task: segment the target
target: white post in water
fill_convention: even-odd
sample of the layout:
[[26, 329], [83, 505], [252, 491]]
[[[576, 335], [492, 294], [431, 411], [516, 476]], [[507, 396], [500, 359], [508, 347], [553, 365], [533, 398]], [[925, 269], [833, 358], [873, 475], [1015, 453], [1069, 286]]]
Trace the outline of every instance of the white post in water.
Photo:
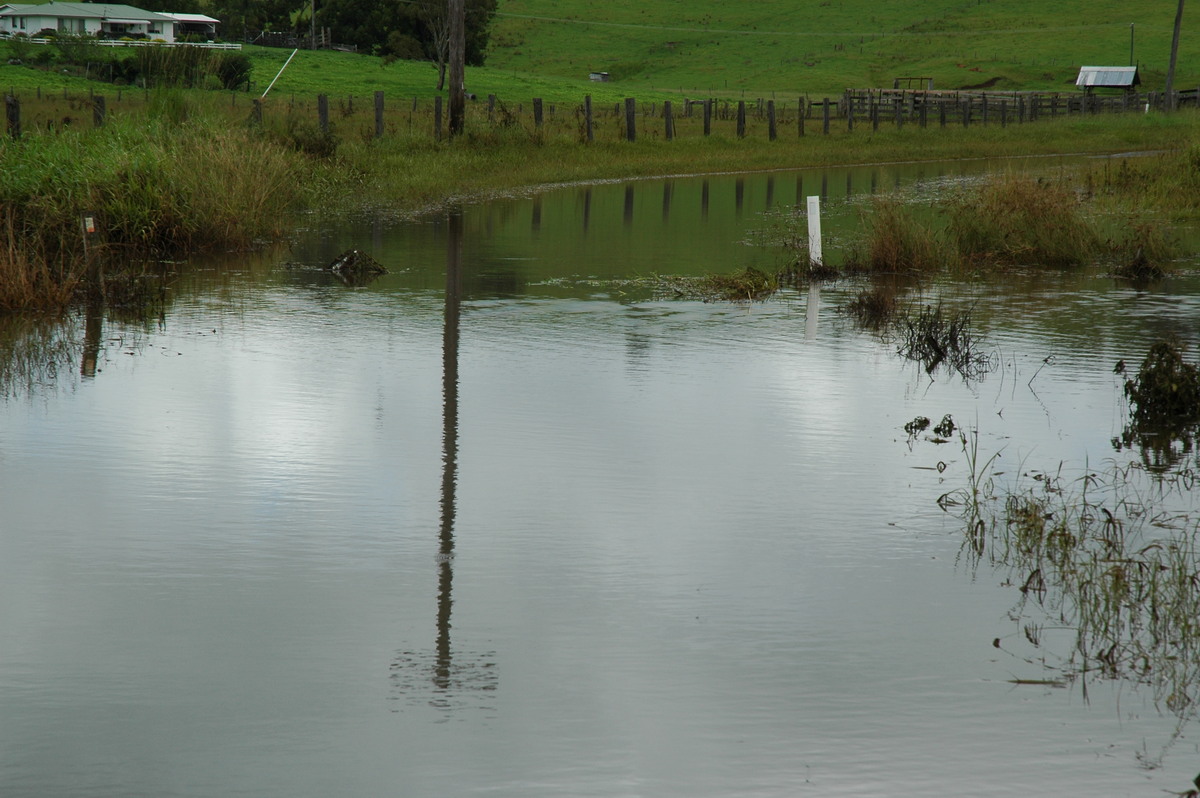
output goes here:
[[807, 201], [809, 257], [810, 265], [819, 265], [823, 263], [821, 232], [820, 205], [820, 196], [808, 196]]

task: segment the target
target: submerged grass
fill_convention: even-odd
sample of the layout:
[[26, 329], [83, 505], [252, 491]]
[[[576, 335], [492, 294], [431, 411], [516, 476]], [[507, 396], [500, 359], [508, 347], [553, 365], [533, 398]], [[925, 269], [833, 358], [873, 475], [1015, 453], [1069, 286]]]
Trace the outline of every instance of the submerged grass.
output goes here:
[[[1200, 522], [1189, 513], [1169, 511], [1173, 498], [1185, 497], [1196, 475], [1180, 471], [1172, 481], [1141, 490], [1140, 466], [1113, 467], [1108, 473], [1086, 472], [1071, 479], [1060, 472], [1025, 472], [1017, 484], [1000, 489], [989, 470], [992, 461], [979, 465], [977, 436], [960, 438], [969, 464], [968, 486], [944, 495], [938, 504], [960, 515], [964, 528], [964, 554], [973, 566], [985, 563], [1004, 571], [1021, 594], [1012, 615], [1036, 653], [1026, 661], [1056, 670], [1064, 683], [1096, 678], [1125, 679], [1151, 686], [1156, 703], [1183, 719], [1191, 719], [1200, 707], [1200, 569], [1195, 542]], [[1047, 625], [1069, 629], [1073, 635], [1067, 651], [1051, 650], [1041, 633]]]

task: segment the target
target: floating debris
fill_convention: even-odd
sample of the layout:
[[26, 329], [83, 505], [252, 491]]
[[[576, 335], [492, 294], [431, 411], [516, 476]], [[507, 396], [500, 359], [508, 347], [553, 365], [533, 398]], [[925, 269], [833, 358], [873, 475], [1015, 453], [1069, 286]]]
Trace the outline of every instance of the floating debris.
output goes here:
[[378, 276], [387, 273], [387, 269], [371, 256], [356, 249], [350, 249], [335, 258], [328, 268], [344, 282], [348, 285], [358, 286], [365, 285]]

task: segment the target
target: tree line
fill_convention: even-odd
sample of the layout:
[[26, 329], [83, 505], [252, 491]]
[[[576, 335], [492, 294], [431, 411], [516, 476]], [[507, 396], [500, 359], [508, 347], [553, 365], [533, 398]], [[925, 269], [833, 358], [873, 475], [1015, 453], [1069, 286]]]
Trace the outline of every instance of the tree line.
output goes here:
[[[439, 66], [439, 89], [444, 80], [449, 48], [449, 22], [446, 0], [323, 0], [315, 4], [315, 18], [311, 17], [313, 4], [297, 7], [297, 0], [211, 0], [200, 10], [221, 20], [221, 30], [226, 38], [245, 40], [252, 32], [265, 31], [295, 34], [299, 38], [307, 37], [310, 27], [329, 30], [335, 43], [355, 46], [359, 51], [389, 59], [428, 60]], [[492, 20], [497, 10], [497, 0], [465, 0], [465, 60], [468, 65], [483, 65]], [[172, 12], [196, 12], [196, 0], [160, 0], [154, 10]]]

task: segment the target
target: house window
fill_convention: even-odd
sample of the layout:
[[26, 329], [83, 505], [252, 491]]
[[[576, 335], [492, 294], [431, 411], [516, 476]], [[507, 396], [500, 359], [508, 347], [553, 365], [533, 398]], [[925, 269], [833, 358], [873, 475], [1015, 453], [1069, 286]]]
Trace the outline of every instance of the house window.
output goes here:
[[160, 23], [150, 22], [148, 25], [148, 32], [151, 34], [162, 34], [162, 27]]

